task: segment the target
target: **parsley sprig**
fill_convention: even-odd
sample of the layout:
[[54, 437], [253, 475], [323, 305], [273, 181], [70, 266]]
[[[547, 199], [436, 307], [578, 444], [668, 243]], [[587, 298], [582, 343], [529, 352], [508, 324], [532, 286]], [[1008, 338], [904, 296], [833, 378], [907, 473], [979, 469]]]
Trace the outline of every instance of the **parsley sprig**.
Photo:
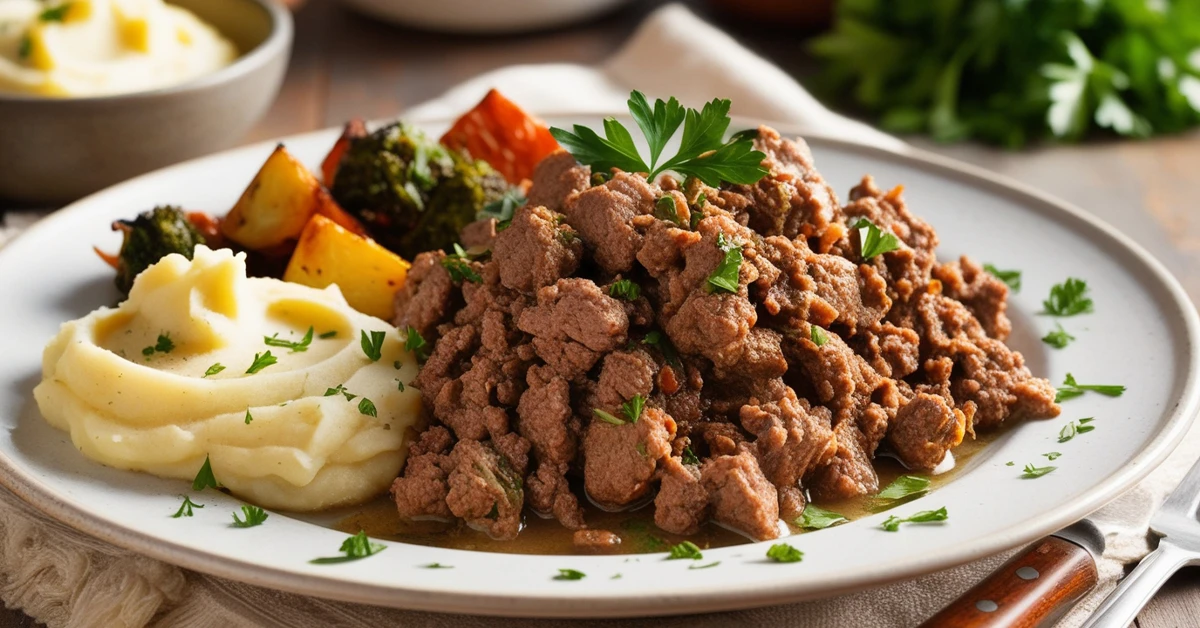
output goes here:
[[821, 508], [815, 505], [810, 503], [805, 508], [800, 517], [794, 522], [799, 527], [806, 530], [816, 530], [823, 529], [848, 522], [847, 518], [839, 513]]
[[277, 358], [273, 356], [269, 350], [262, 354], [256, 353], [251, 366], [247, 369], [246, 374], [255, 374], [268, 367], [277, 363]]
[[215, 363], [208, 368], [203, 376], [205, 378], [215, 375], [223, 371], [226, 367], [218, 362], [219, 363]]
[[640, 286], [636, 283], [627, 279], [621, 279], [610, 285], [608, 291], [609, 296], [622, 299], [628, 301], [635, 301], [639, 298], [641, 293]]
[[155, 345], [145, 347], [141, 353], [148, 358], [156, 353], [160, 353], [167, 354], [174, 350], [175, 346], [168, 333], [158, 335]]
[[710, 293], [720, 290], [731, 293], [737, 293], [739, 285], [739, 273], [743, 258], [741, 246], [731, 239], [726, 237], [724, 233], [718, 233], [716, 240], [717, 247], [724, 255], [722, 260], [712, 274], [708, 277], [705, 289]]
[[561, 568], [557, 571], [560, 572], [552, 578], [555, 580], [574, 581], [583, 579], [587, 576], [582, 572], [577, 570], [565, 568]]
[[1088, 391], [1095, 392], [1110, 397], [1120, 397], [1125, 391], [1125, 386], [1119, 385], [1086, 385], [1078, 384], [1071, 373], [1067, 373], [1065, 377], [1063, 385], [1058, 388], [1055, 400], [1056, 403], [1081, 396]]
[[902, 523], [919, 523], [940, 522], [948, 519], [947, 508], [943, 507], [936, 510], [920, 511], [908, 517], [903, 518], [896, 516], [891, 516], [883, 522], [882, 527], [885, 531], [893, 532], [897, 531]]
[[[628, 129], [613, 117], [603, 120], [604, 136], [583, 125], [574, 125], [573, 131], [557, 128], [549, 130], [555, 139], [581, 163], [590, 166], [594, 172], [606, 172], [614, 168], [630, 172], [646, 172], [651, 180], [664, 172], [674, 172], [680, 175], [696, 177], [711, 187], [718, 187], [723, 182], [752, 185], [768, 173], [761, 163], [766, 156], [753, 148], [754, 132], [737, 133], [725, 142], [724, 137], [731, 121], [729, 117], [730, 101], [726, 99], [715, 99], [705, 104], [700, 111], [684, 107], [673, 97], [665, 101], [657, 98], [652, 108], [643, 93], [634, 90], [628, 101], [629, 110], [651, 149], [649, 164], [641, 156]], [[662, 151], [682, 124], [683, 130], [679, 150], [675, 155], [660, 162]]]
[[703, 557], [701, 550], [696, 544], [690, 541], [684, 541], [670, 547], [669, 554], [666, 560], [686, 559], [697, 560], [701, 560]]
[[878, 500], [896, 501], [921, 495], [928, 491], [930, 479], [912, 475], [904, 475], [897, 478], [874, 497]]
[[221, 488], [221, 484], [216, 479], [212, 469], [209, 457], [206, 454], [206, 458], [201, 468], [198, 472], [193, 482], [192, 487], [194, 491], [201, 491], [206, 488]]
[[1086, 313], [1091, 313], [1093, 309], [1093, 301], [1088, 295], [1088, 286], [1086, 280], [1070, 277], [1065, 282], [1052, 286], [1049, 298], [1043, 301], [1043, 314], [1065, 317]]
[[767, 550], [766, 557], [775, 562], [786, 563], [800, 562], [803, 558], [803, 552], [792, 546], [786, 543], [774, 544]]
[[455, 253], [447, 255], [441, 259], [441, 265], [446, 269], [454, 283], [460, 284], [468, 281], [474, 283], [482, 283], [483, 279], [473, 267], [469, 263], [472, 258], [458, 243], [454, 244]]
[[264, 336], [264, 343], [268, 346], [284, 348], [288, 349], [293, 353], [306, 351], [309, 346], [312, 342], [314, 337], [314, 328], [310, 325], [305, 336], [298, 342], [278, 338], [278, 333], [268, 337]]
[[405, 350], [414, 353], [418, 360], [422, 362], [429, 357], [426, 340], [422, 336], [413, 326], [407, 326], [405, 333], [405, 342], [404, 346]]
[[1075, 340], [1076, 338], [1067, 332], [1060, 324], [1056, 323], [1056, 329], [1048, 333], [1042, 339], [1043, 342], [1053, 347], [1060, 349], [1065, 348], [1070, 342]]
[[1038, 467], [1032, 464], [1025, 465], [1021, 478], [1032, 479], [1041, 477], [1053, 471], [1058, 467], [1052, 466]]
[[240, 528], [247, 528], [262, 525], [269, 516], [262, 508], [251, 505], [242, 505], [241, 509], [244, 519], [240, 518], [235, 511], [232, 515], [234, 521], [233, 526]]
[[371, 542], [363, 530], [357, 533], [358, 534], [348, 537], [342, 544], [339, 549], [345, 556], [319, 558], [311, 560], [311, 564], [331, 564], [351, 561], [361, 559], [378, 553], [386, 549], [386, 545]]
[[1075, 421], [1071, 421], [1060, 430], [1058, 441], [1060, 443], [1064, 443], [1071, 440], [1078, 434], [1086, 433], [1094, 430], [1095, 426], [1091, 424], [1094, 419], [1089, 417]]
[[860, 255], [863, 261], [867, 261], [881, 254], [900, 249], [900, 242], [896, 235], [888, 231], [883, 230], [866, 218], [861, 218], [850, 227], [860, 232]]
[[646, 397], [640, 394], [636, 394], [621, 405], [621, 411], [627, 417], [631, 423], [636, 423], [642, 414], [646, 401]]
[[193, 517], [193, 508], [204, 508], [204, 505], [195, 503], [191, 501], [189, 496], [183, 496], [183, 502], [175, 514], [171, 515], [172, 518], [189, 517]]
[[1019, 292], [1021, 288], [1022, 271], [1018, 270], [1002, 270], [987, 262], [984, 266], [985, 270], [1007, 285], [1013, 292]]

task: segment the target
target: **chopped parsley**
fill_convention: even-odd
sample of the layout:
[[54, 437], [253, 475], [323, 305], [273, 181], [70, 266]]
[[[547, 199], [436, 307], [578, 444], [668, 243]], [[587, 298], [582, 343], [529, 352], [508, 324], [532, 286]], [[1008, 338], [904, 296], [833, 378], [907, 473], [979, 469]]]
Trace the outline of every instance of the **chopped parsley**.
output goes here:
[[568, 569], [560, 568], [557, 575], [552, 578], [555, 580], [574, 581], [583, 579], [587, 576], [582, 572], [572, 569]]
[[874, 498], [885, 500], [898, 500], [920, 495], [926, 492], [930, 484], [930, 480], [924, 477], [909, 475], [905, 475], [899, 477], [877, 494]]
[[38, 19], [42, 22], [64, 22], [71, 10], [73, 3], [67, 2], [60, 5], [43, 10], [39, 15]]
[[206, 488], [220, 488], [221, 486], [214, 476], [209, 457], [206, 454], [206, 459], [197, 474], [192, 485], [193, 490], [197, 491], [201, 491]]
[[247, 409], [244, 420], [244, 423], [248, 425], [253, 421], [253, 418], [249, 409]]
[[226, 367], [218, 362], [214, 364], [208, 368], [203, 376], [205, 378], [215, 375], [223, 371]]
[[666, 195], [657, 199], [655, 206], [654, 215], [658, 219], [670, 222], [678, 226], [682, 226], [682, 221], [678, 211], [674, 197], [671, 195]]
[[1075, 340], [1076, 338], [1065, 331], [1061, 324], [1056, 323], [1056, 330], [1050, 332], [1042, 338], [1042, 341], [1051, 346], [1061, 349], [1066, 347], [1070, 342]]
[[382, 347], [387, 333], [383, 331], [371, 331], [361, 330], [360, 345], [365, 355], [373, 362], [381, 359], [382, 351]]
[[397, 387], [399, 392], [404, 392], [405, 390], [405, 386], [404, 382], [397, 378], [395, 381], [397, 382]]
[[203, 505], [192, 502], [188, 496], [183, 496], [183, 502], [175, 514], [171, 515], [172, 518], [189, 517], [193, 517], [193, 508], [203, 508]]
[[414, 353], [417, 357], [419, 361], [425, 359], [429, 356], [426, 351], [426, 341], [414, 327], [408, 326], [405, 332], [406, 336], [404, 346], [405, 350]]
[[242, 505], [241, 509], [244, 519], [238, 517], [237, 512], [231, 513], [234, 521], [233, 526], [240, 528], [247, 528], [262, 525], [269, 516], [262, 508], [251, 505]]
[[593, 413], [596, 417], [608, 423], [619, 426], [625, 424], [627, 422], [617, 417], [612, 414], [598, 408], [594, 408]]
[[293, 353], [306, 351], [313, 340], [314, 334], [314, 328], [310, 326], [301, 341], [297, 342], [290, 341], [278, 338], [278, 334], [268, 337], [264, 337], [264, 343], [269, 346], [276, 347], [287, 348]]
[[357, 397], [357, 395], [353, 394], [346, 390], [343, 384], [340, 384], [334, 388], [328, 388], [325, 392], [323, 396], [332, 396], [340, 394], [344, 396], [347, 401], [351, 401]]
[[684, 541], [670, 547], [667, 560], [683, 559], [700, 560], [703, 558], [700, 548], [694, 543], [690, 541]]
[[513, 188], [505, 191], [501, 198], [486, 204], [479, 210], [478, 215], [480, 219], [492, 218], [499, 222], [505, 222], [511, 220], [516, 210], [526, 203], [526, 199], [518, 188]]
[[372, 417], [377, 417], [377, 410], [375, 404], [369, 399], [363, 396], [358, 405], [358, 409], [361, 414]]
[[867, 218], [861, 218], [851, 226], [852, 229], [859, 230], [861, 243], [860, 250], [860, 256], [863, 261], [867, 261], [881, 254], [900, 249], [900, 241], [892, 232], [885, 232]]
[[1049, 298], [1043, 301], [1043, 314], [1064, 317], [1093, 312], [1093, 300], [1087, 296], [1088, 290], [1087, 281], [1072, 277], [1060, 284], [1052, 286]]
[[453, 282], [460, 284], [464, 282], [482, 283], [482, 278], [474, 268], [472, 268], [468, 260], [456, 255], [449, 255], [441, 259], [441, 264], [448, 272]]
[[174, 350], [175, 346], [168, 333], [158, 335], [155, 345], [145, 347], [142, 351], [143, 356], [149, 357], [157, 353], [167, 354]]
[[706, 291], [711, 293], [720, 290], [737, 294], [739, 285], [739, 273], [743, 258], [741, 247], [731, 239], [727, 238], [724, 233], [718, 233], [716, 244], [718, 249], [724, 253], [724, 257], [707, 280]]
[[[769, 172], [761, 164], [766, 155], [754, 149], [753, 142], [756, 132], [737, 133], [725, 142], [724, 137], [731, 121], [729, 117], [730, 100], [715, 99], [705, 104], [701, 110], [685, 108], [673, 97], [665, 101], [657, 99], [652, 108], [643, 93], [634, 90], [628, 101], [629, 111], [646, 139], [650, 152], [650, 163], [643, 160], [629, 131], [613, 117], [605, 118], [603, 122], [605, 137], [583, 125], [574, 125], [573, 132], [555, 127], [549, 131], [580, 163], [590, 166], [593, 172], [605, 172], [615, 168], [630, 172], [645, 172], [652, 181], [661, 173], [671, 171], [684, 176], [694, 176], [713, 188], [723, 183], [753, 184]], [[660, 162], [661, 152], [682, 124], [683, 131], [677, 154]]]
[[1009, 461], [1005, 463], [1005, 466], [1013, 466], [1016, 464], [1012, 461]]
[[1032, 464], [1028, 464], [1024, 466], [1022, 477], [1028, 479], [1039, 478], [1055, 470], [1057, 467], [1053, 466], [1037, 467]]
[[810, 502], [803, 511], [800, 517], [796, 519], [795, 524], [802, 529], [811, 530], [817, 530], [822, 529], [849, 522], [847, 518], [839, 513], [821, 508]]
[[349, 537], [343, 542], [339, 550], [345, 556], [319, 558], [311, 560], [311, 564], [329, 564], [345, 562], [361, 559], [378, 553], [386, 549], [386, 545], [371, 542], [363, 530], [356, 534]]
[[1021, 288], [1022, 271], [1016, 270], [1002, 270], [989, 263], [983, 265], [985, 270], [1007, 285], [1013, 292], [1019, 292]]
[[767, 551], [766, 556], [774, 562], [787, 563], [800, 562], [803, 558], [803, 552], [788, 544], [783, 543], [773, 544]]
[[611, 297], [623, 299], [627, 301], [636, 301], [640, 296], [640, 286], [636, 283], [627, 279], [623, 279], [613, 283], [609, 288], [608, 293]]
[[18, 46], [18, 57], [22, 59], [26, 59], [32, 54], [32, 41], [28, 34], [26, 34], [20, 39]]
[[1050, 461], [1053, 461], [1059, 458], [1062, 454], [1058, 452], [1050, 452], [1042, 455]]
[[455, 567], [448, 565], [444, 565], [440, 563], [435, 562], [420, 565], [420, 567], [428, 569], [452, 569]]
[[629, 422], [636, 423], [642, 414], [646, 400], [645, 396], [637, 394], [622, 404], [621, 411], [629, 420]]
[[256, 374], [267, 367], [277, 363], [277, 358], [274, 357], [269, 350], [262, 354], [256, 353], [251, 366], [247, 369], [246, 374]]
[[719, 565], [721, 561], [715, 561], [710, 563], [701, 565], [693, 564], [688, 567], [689, 570], [705, 569], [717, 566]]
[[810, 340], [819, 347], [824, 346], [829, 340], [828, 336], [824, 330], [819, 326], [810, 324]]
[[902, 518], [895, 516], [891, 516], [883, 522], [882, 527], [885, 531], [893, 532], [897, 531], [902, 523], [919, 523], [940, 522], [948, 519], [947, 508], [943, 507], [936, 510], [920, 511], [907, 518]]
[[1081, 396], [1088, 391], [1094, 392], [1111, 397], [1120, 397], [1125, 391], [1125, 386], [1119, 385], [1084, 385], [1078, 384], [1071, 373], [1067, 373], [1062, 386], [1058, 388], [1055, 400], [1056, 403]]
[[682, 365], [678, 352], [670, 341], [662, 332], [656, 330], [648, 332], [641, 342], [653, 346], [657, 347], [662, 354], [667, 363], [677, 368], [681, 367]]
[[610, 577], [610, 580], [615, 580], [623, 578], [621, 573], [615, 573], [614, 575]]
[[1060, 443], [1064, 443], [1071, 440], [1078, 434], [1086, 433], [1094, 430], [1096, 426], [1090, 425], [1094, 418], [1090, 417], [1070, 422], [1060, 430], [1058, 441]]
[[321, 339], [329, 339], [333, 338], [337, 336], [338, 332], [337, 330], [330, 330], [319, 335], [318, 337]]
[[682, 464], [695, 465], [700, 464], [700, 461], [689, 445], [683, 449], [681, 456]]

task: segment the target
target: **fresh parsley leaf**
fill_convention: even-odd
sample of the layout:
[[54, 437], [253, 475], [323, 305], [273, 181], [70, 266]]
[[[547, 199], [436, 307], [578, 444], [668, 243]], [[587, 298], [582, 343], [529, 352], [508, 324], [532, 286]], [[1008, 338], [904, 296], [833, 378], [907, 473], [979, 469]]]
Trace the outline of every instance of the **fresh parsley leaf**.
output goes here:
[[846, 517], [836, 512], [818, 507], [814, 504], [808, 503], [802, 513], [801, 517], [796, 520], [795, 524], [802, 529], [811, 530], [816, 530], [823, 529], [844, 523], [849, 521]]
[[766, 556], [771, 560], [775, 562], [786, 563], [800, 562], [803, 558], [803, 552], [788, 544], [783, 543], [773, 544], [767, 551]]
[[1094, 430], [1096, 426], [1090, 425], [1092, 418], [1085, 418], [1078, 421], [1073, 421], [1068, 423], [1060, 430], [1058, 442], [1063, 443], [1073, 439], [1077, 434], [1086, 433]]
[[610, 577], [610, 580], [615, 580], [623, 578], [621, 573], [615, 573], [614, 575]]
[[1121, 385], [1079, 385], [1071, 373], [1067, 373], [1063, 385], [1058, 388], [1055, 401], [1056, 403], [1081, 396], [1088, 391], [1094, 392], [1111, 397], [1120, 397], [1125, 391], [1125, 387]]
[[337, 336], [338, 332], [337, 330], [331, 330], [326, 332], [322, 333], [318, 336], [321, 339], [329, 339], [333, 338]]
[[671, 546], [669, 550], [669, 555], [666, 560], [684, 559], [701, 560], [703, 556], [699, 547], [694, 543], [690, 541], [683, 541], [681, 543]]
[[206, 459], [197, 474], [192, 485], [193, 490], [197, 491], [201, 491], [206, 488], [221, 488], [220, 484], [215, 478], [209, 458], [206, 454]]
[[705, 569], [717, 566], [719, 565], [721, 561], [715, 561], [710, 563], [701, 565], [696, 564], [692, 564], [688, 566], [689, 571], [690, 570]]
[[175, 514], [171, 515], [172, 518], [189, 517], [193, 517], [193, 508], [203, 508], [203, 505], [192, 502], [188, 496], [183, 496], [183, 502]]
[[526, 199], [519, 188], [510, 188], [504, 192], [500, 198], [484, 205], [479, 211], [477, 217], [481, 219], [491, 218], [501, 222], [510, 221], [517, 210], [526, 203]]
[[1087, 296], [1088, 290], [1087, 281], [1072, 277], [1062, 283], [1054, 285], [1051, 289], [1049, 298], [1043, 301], [1043, 314], [1064, 317], [1093, 312], [1093, 300]]
[[323, 396], [332, 396], [340, 394], [344, 396], [347, 401], [351, 401], [357, 397], [357, 395], [351, 393], [345, 388], [343, 384], [340, 384], [333, 388], [327, 388]]
[[421, 565], [422, 568], [433, 569], [451, 569], [455, 567], [448, 565], [444, 565], [437, 562], [427, 563], [428, 564]]
[[859, 231], [861, 243], [860, 248], [860, 256], [863, 261], [868, 261], [878, 255], [900, 249], [900, 241], [892, 232], [885, 232], [867, 218], [861, 218], [850, 227]]
[[716, 241], [717, 248], [724, 253], [724, 257], [707, 280], [706, 290], [711, 293], [720, 290], [737, 294], [739, 286], [739, 273], [743, 259], [741, 245], [726, 237], [724, 233], [718, 233]]
[[441, 264], [448, 272], [453, 282], [460, 284], [466, 281], [474, 283], [482, 283], [482, 277], [471, 266], [467, 260], [461, 257], [453, 255], [449, 255], [441, 259]]
[[678, 226], [682, 226], [682, 220], [679, 214], [674, 197], [670, 195], [666, 195], [659, 198], [655, 204], [654, 216], [658, 219], [673, 223]]
[[1045, 343], [1059, 349], [1065, 348], [1071, 341], [1075, 340], [1075, 337], [1066, 332], [1060, 324], [1056, 323], [1056, 330], [1050, 332], [1041, 339]]
[[387, 333], [383, 331], [371, 331], [361, 330], [360, 345], [367, 358], [374, 362], [378, 361], [382, 355], [382, 347]]
[[363, 397], [358, 404], [358, 409], [361, 414], [372, 417], [377, 417], [377, 410], [374, 404], [370, 399]]
[[1057, 467], [1053, 466], [1037, 467], [1032, 464], [1028, 464], [1024, 466], [1022, 477], [1028, 479], [1039, 478], [1055, 470]]
[[1001, 270], [989, 263], [983, 265], [985, 270], [1007, 285], [1013, 292], [1019, 292], [1021, 288], [1022, 271], [1018, 270]]
[[829, 339], [825, 331], [820, 327], [816, 325], [810, 324], [810, 340], [819, 347], [823, 346], [827, 343]]
[[311, 560], [311, 564], [333, 564], [361, 559], [378, 553], [386, 549], [386, 545], [371, 542], [363, 530], [355, 535], [347, 538], [339, 549], [345, 556], [319, 558]]
[[310, 326], [301, 341], [297, 342], [290, 341], [278, 338], [278, 334], [268, 337], [264, 337], [264, 343], [269, 346], [276, 347], [287, 348], [293, 353], [306, 351], [313, 340], [314, 334], [314, 328]]
[[622, 404], [621, 408], [621, 412], [628, 418], [630, 423], [636, 423], [641, 416], [646, 401], [646, 397], [636, 393], [632, 398]]
[[682, 364], [678, 352], [668, 338], [662, 332], [655, 330], [647, 333], [641, 342], [650, 345], [657, 347], [662, 354], [667, 363], [676, 368], [681, 368]]
[[1012, 461], [1009, 461], [1004, 464], [1007, 466], [1013, 466], [1016, 464]]
[[1059, 452], [1048, 452], [1050, 453], [1042, 454], [1050, 461], [1054, 461], [1063, 455]]
[[666, 101], [657, 98], [652, 109], [644, 94], [638, 91], [632, 91], [628, 103], [629, 111], [649, 144], [650, 152], [650, 169], [657, 165], [661, 153], [667, 142], [676, 132], [685, 119], [686, 111], [673, 96]]
[[690, 446], [684, 448], [681, 454], [681, 460], [683, 464], [694, 465], [700, 464], [700, 461], [693, 451]]
[[396, 379], [398, 391], [400, 392], [404, 392], [406, 387], [405, 386], [404, 382], [399, 379]]
[[901, 524], [906, 523], [923, 523], [944, 521], [948, 519], [947, 508], [943, 507], [936, 510], [922, 511], [918, 512], [907, 518], [903, 518], [896, 516], [891, 516], [882, 524], [882, 528], [887, 531], [892, 532], [898, 531]]
[[268, 367], [277, 363], [277, 358], [274, 357], [269, 350], [262, 354], [256, 353], [251, 366], [247, 369], [246, 374], [255, 374]]
[[580, 580], [586, 577], [585, 573], [572, 569], [560, 569], [558, 571], [559, 573], [552, 578], [555, 580], [560, 580], [571, 581]]
[[262, 508], [251, 505], [242, 505], [241, 509], [244, 519], [239, 518], [237, 512], [231, 513], [234, 521], [233, 526], [240, 528], [247, 528], [262, 525], [269, 516]]
[[249, 409], [247, 409], [244, 420], [245, 425], [250, 425], [253, 420], [253, 418]]
[[411, 326], [407, 326], [405, 333], [405, 342], [404, 346], [405, 350], [414, 353], [418, 359], [418, 361], [422, 361], [428, 357], [425, 340], [417, 330]]
[[39, 15], [38, 19], [42, 22], [64, 22], [67, 16], [70, 12], [72, 8], [73, 2], [66, 2], [57, 6], [48, 8], [42, 11]]
[[609, 286], [608, 295], [616, 298], [620, 298], [629, 301], [636, 301], [640, 296], [640, 286], [636, 283], [627, 279], [623, 279], [615, 282]]
[[594, 172], [606, 172], [614, 168], [628, 172], [650, 172], [650, 168], [642, 159], [628, 130], [614, 118], [604, 118], [603, 125], [606, 137], [602, 137], [589, 127], [577, 124], [573, 126], [573, 132], [551, 126], [550, 131], [554, 138], [582, 164], [589, 165]]
[[876, 499], [889, 500], [898, 500], [920, 495], [926, 492], [930, 484], [930, 479], [912, 475], [904, 475], [897, 478], [875, 496]]
[[155, 351], [161, 353], [170, 353], [175, 347], [175, 346], [168, 333], [159, 335], [154, 348]]
[[215, 375], [223, 371], [226, 367], [219, 363], [215, 363], [208, 368], [203, 376], [205, 378]]
[[594, 408], [593, 413], [596, 417], [608, 423], [619, 426], [625, 424], [627, 422], [617, 417], [612, 414], [598, 408]]

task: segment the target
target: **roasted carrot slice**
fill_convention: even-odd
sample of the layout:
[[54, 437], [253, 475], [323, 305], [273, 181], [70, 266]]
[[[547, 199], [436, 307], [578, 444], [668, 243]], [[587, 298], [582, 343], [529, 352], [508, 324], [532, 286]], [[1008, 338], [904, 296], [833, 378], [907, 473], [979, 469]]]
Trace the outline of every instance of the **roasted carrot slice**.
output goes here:
[[360, 119], [351, 119], [345, 126], [343, 132], [321, 164], [321, 169], [324, 185], [328, 188], [332, 187], [338, 166], [352, 139], [364, 137], [368, 134], [364, 121]]
[[515, 184], [531, 177], [535, 166], [547, 155], [559, 149], [559, 145], [542, 122], [527, 113], [493, 88], [478, 105], [458, 119], [441, 139], [441, 143], [450, 149], [467, 151], [472, 157], [486, 161], [511, 183]]

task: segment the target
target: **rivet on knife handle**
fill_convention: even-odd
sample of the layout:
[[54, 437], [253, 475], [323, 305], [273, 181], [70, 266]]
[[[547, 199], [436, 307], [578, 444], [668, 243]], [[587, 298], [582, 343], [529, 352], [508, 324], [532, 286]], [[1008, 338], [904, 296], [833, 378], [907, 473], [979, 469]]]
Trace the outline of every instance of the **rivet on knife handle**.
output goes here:
[[1094, 560], [1087, 550], [1071, 542], [1052, 536], [1044, 538], [1010, 560], [980, 583], [968, 591], [923, 624], [922, 628], [1032, 627], [1050, 625], [1097, 583], [1097, 570]]

